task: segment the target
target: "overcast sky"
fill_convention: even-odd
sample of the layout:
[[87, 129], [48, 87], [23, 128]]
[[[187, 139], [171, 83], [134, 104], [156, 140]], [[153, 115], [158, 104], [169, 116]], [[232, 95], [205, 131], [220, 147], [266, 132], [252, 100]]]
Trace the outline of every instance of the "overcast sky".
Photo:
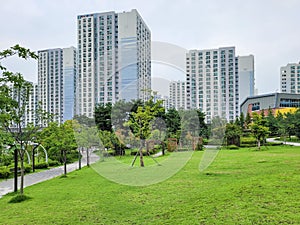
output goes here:
[[[33, 0], [12, 0], [6, 1], [2, 0], [0, 8], [1, 31], [0, 36], [0, 49], [4, 49], [18, 43], [35, 51], [48, 48], [76, 46], [76, 15], [107, 11], [128, 11], [133, 8], [137, 9], [152, 32], [152, 41], [158, 41], [173, 44], [185, 49], [205, 49], [229, 46], [236, 46], [236, 55], [246, 55], [253, 54], [255, 58], [255, 69], [256, 87], [260, 93], [274, 92], [279, 89], [280, 67], [290, 62], [300, 62], [300, 31], [299, 27], [300, 15], [300, 0], [253, 0], [249, 1], [237, 0], [153, 0], [149, 1], [137, 0]], [[22, 63], [12, 58], [2, 63], [23, 73], [26, 78], [32, 81], [37, 81], [37, 65], [33, 61]], [[158, 69], [153, 75], [160, 77]]]

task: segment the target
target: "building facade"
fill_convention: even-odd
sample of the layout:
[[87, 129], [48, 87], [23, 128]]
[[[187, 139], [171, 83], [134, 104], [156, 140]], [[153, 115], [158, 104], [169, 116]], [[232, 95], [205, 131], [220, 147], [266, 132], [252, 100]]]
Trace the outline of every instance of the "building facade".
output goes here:
[[253, 54], [248, 56], [238, 56], [237, 58], [238, 62], [239, 88], [239, 104], [241, 104], [247, 97], [254, 96], [255, 94], [255, 88], [254, 69], [254, 58]]
[[298, 63], [290, 63], [285, 66], [280, 68], [280, 88], [281, 92], [286, 93], [300, 93], [300, 62]]
[[171, 81], [169, 85], [169, 108], [174, 108], [178, 110], [181, 109], [186, 109], [186, 82], [182, 81]]
[[[59, 123], [63, 123], [65, 119], [72, 119], [74, 107], [70, 108], [67, 107], [74, 106], [75, 95], [74, 88], [75, 83], [76, 71], [76, 49], [73, 47], [61, 49], [61, 48], [54, 49], [50, 49], [38, 51], [38, 101], [40, 102], [40, 106], [43, 111], [53, 114], [53, 120]], [[47, 121], [44, 121], [43, 125], [46, 126], [47, 125]], [[64, 112], [66, 114], [64, 117]]]
[[78, 28], [78, 76], [76, 80], [76, 88], [78, 91], [76, 95], [76, 114], [85, 115], [93, 118], [94, 108], [96, 104], [114, 103], [119, 100], [129, 101], [133, 99], [139, 99], [146, 100], [150, 97], [151, 81], [151, 33], [139, 14], [135, 9], [128, 12], [117, 13], [113, 12], [109, 12], [81, 15], [77, 16]]
[[76, 83], [77, 61], [77, 52], [75, 47], [71, 47], [69, 48], [63, 48], [63, 121], [69, 120], [73, 118], [75, 113], [76, 91]]
[[[11, 84], [9, 84], [9, 86], [11, 90], [11, 96], [15, 101], [19, 102], [19, 104], [21, 108], [20, 115], [22, 115], [21, 122], [21, 127], [25, 128], [28, 124], [38, 125], [39, 121], [38, 114], [37, 115], [38, 105], [38, 101], [37, 94], [38, 88], [37, 84], [33, 83], [29, 81], [25, 81], [27, 82], [31, 85], [31, 89], [29, 91], [28, 96], [24, 93], [28, 92], [23, 88], [22, 87], [20, 91]], [[25, 99], [21, 97], [23, 95], [28, 97], [28, 99]], [[16, 124], [14, 124], [10, 127], [15, 128], [16, 128]]]
[[199, 109], [206, 114], [205, 122], [210, 123], [214, 117], [221, 117], [226, 119], [229, 121], [233, 121], [239, 114], [239, 90], [238, 61], [235, 55], [235, 47], [224, 47], [224, 48], [204, 50], [190, 50], [186, 55], [186, 82], [187, 104], [187, 109]]
[[293, 112], [298, 108], [300, 107], [300, 94], [282, 93], [269, 93], [271, 94], [260, 95], [249, 97], [244, 100], [241, 105], [241, 111], [245, 116], [248, 112], [251, 116], [253, 112], [259, 113], [263, 111], [265, 115], [267, 115], [269, 110], [271, 109], [275, 115], [279, 112], [284, 113], [289, 112]]

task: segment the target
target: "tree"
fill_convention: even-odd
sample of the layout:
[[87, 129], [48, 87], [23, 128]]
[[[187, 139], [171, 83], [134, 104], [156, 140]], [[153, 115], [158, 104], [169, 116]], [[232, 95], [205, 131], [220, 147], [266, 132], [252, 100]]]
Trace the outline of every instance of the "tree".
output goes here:
[[253, 121], [251, 125], [250, 124], [250, 129], [254, 137], [256, 138], [257, 142], [258, 150], [260, 150], [261, 142], [262, 141], [264, 141], [267, 137], [269, 133], [269, 128], [263, 125], [265, 122], [262, 117], [262, 116], [256, 113], [253, 113]]
[[181, 118], [178, 112], [175, 108], [172, 108], [168, 110], [165, 116], [167, 118], [165, 118], [167, 130], [167, 137], [171, 138], [175, 138], [179, 139], [181, 134]]
[[296, 109], [298, 110], [294, 113], [294, 118], [293, 123], [295, 128], [294, 132], [295, 130], [295, 134], [299, 140], [300, 138], [300, 109]]
[[243, 112], [241, 112], [239, 119], [239, 124], [242, 130], [245, 128], [245, 117]]
[[[38, 131], [39, 127], [32, 124], [26, 125], [25, 116], [26, 118], [26, 110], [29, 103], [29, 97], [33, 88], [32, 87], [31, 83], [27, 82], [20, 73], [15, 73], [11, 72], [4, 66], [1, 63], [2, 60], [15, 55], [18, 55], [19, 58], [26, 59], [37, 59], [37, 55], [33, 52], [28, 49], [22, 47], [18, 45], [16, 45], [0, 52], [0, 71], [2, 71], [2, 76], [0, 79], [0, 123], [3, 128], [9, 133], [12, 139], [11, 149], [14, 149], [15, 155], [18, 153], [20, 160], [21, 169], [21, 173], [20, 194], [23, 195], [24, 193], [24, 157], [27, 147], [30, 143], [32, 137], [34, 133]], [[15, 175], [15, 185], [17, 178]], [[15, 170], [17, 169], [15, 166]]]
[[238, 124], [232, 123], [227, 123], [226, 126], [225, 136], [227, 143], [227, 145], [233, 145], [240, 146], [240, 137], [242, 133], [242, 129], [241, 128]]
[[249, 112], [247, 112], [245, 120], [245, 128], [248, 129], [250, 124], [251, 124], [251, 117]]
[[47, 150], [49, 154], [49, 158], [59, 161], [64, 164], [64, 174], [67, 175], [67, 169], [66, 167], [67, 163], [73, 161], [74, 158], [77, 158], [77, 145], [74, 134], [73, 125], [72, 121], [69, 120], [64, 123], [59, 125], [57, 122], [53, 122], [49, 123], [48, 127], [44, 128], [41, 132], [39, 136], [39, 141]]
[[100, 104], [96, 105], [94, 115], [95, 113], [95, 121], [98, 128], [100, 130], [112, 131], [111, 116], [112, 108], [112, 104], [110, 103], [104, 104], [106, 105]]
[[[132, 132], [135, 136], [136, 137], [140, 139], [140, 146], [139, 150], [140, 158], [140, 167], [144, 167], [143, 155], [142, 150], [145, 145], [145, 140], [150, 136], [151, 132], [150, 130], [151, 126], [151, 122], [154, 118], [159, 112], [163, 108], [161, 107], [162, 101], [157, 101], [155, 104], [152, 97], [146, 102], [145, 102], [144, 106], [138, 106], [136, 112], [131, 112], [130, 117], [130, 118], [127, 123], [126, 121], [126, 126], [129, 126]], [[137, 156], [137, 154], [132, 164], [133, 165]]]
[[279, 126], [278, 121], [275, 117], [271, 108], [269, 108], [268, 112], [268, 116], [266, 117], [267, 127], [269, 128], [270, 134], [271, 136], [275, 136], [278, 135]]
[[75, 120], [80, 124], [84, 125], [88, 127], [91, 127], [95, 125], [95, 120], [94, 118], [90, 118], [84, 115], [75, 115], [73, 119], [74, 120]]

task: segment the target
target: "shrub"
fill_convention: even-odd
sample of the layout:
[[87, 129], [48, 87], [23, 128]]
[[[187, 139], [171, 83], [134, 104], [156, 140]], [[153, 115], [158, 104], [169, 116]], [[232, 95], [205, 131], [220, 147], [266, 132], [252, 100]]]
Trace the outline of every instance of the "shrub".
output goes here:
[[24, 167], [24, 172], [26, 173], [30, 173], [32, 168], [32, 166], [28, 164], [25, 164]]
[[240, 148], [239, 147], [235, 145], [228, 145], [227, 148], [228, 149], [232, 150], [236, 150]]
[[43, 169], [48, 168], [49, 164], [48, 166], [48, 163], [44, 162], [41, 162], [34, 165], [35, 170], [36, 169]]
[[48, 165], [52, 167], [57, 166], [61, 165], [60, 164], [60, 162], [56, 160], [48, 159]]
[[10, 176], [10, 172], [9, 168], [5, 167], [0, 167], [0, 178], [2, 178], [6, 179]]

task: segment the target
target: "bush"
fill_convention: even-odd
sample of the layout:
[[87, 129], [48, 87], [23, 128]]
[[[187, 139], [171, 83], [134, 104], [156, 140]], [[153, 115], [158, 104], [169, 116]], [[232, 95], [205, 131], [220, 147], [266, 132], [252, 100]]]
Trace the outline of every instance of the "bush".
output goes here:
[[256, 145], [257, 141], [256, 142], [256, 138], [252, 137], [241, 137], [241, 144], [249, 144], [247, 145], [251, 144], [254, 145], [252, 144]]
[[36, 169], [43, 169], [48, 168], [49, 164], [48, 166], [48, 163], [44, 162], [41, 162], [34, 165], [35, 170]]
[[56, 160], [48, 159], [48, 164], [50, 167], [59, 166], [60, 164], [60, 162]]
[[6, 179], [10, 176], [10, 172], [9, 168], [5, 167], [0, 167], [0, 178], [2, 178]]
[[232, 150], [236, 150], [240, 148], [239, 147], [235, 145], [228, 145], [227, 148], [228, 149]]
[[32, 166], [28, 164], [25, 164], [24, 167], [24, 172], [26, 173], [30, 173], [32, 169]]

